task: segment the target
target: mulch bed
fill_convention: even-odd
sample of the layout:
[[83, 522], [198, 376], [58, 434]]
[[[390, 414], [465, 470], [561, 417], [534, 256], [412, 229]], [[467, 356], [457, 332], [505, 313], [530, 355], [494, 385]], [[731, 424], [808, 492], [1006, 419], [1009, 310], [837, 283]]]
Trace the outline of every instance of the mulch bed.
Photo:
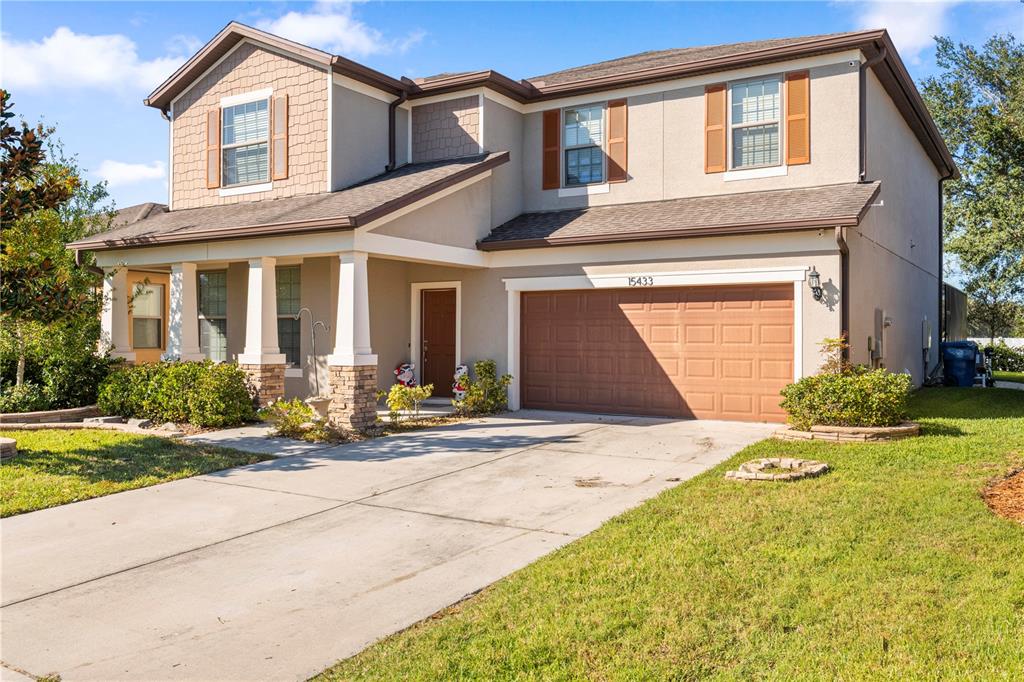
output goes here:
[[998, 515], [1024, 524], [1024, 468], [1002, 479], [987, 487], [981, 494], [990, 508]]

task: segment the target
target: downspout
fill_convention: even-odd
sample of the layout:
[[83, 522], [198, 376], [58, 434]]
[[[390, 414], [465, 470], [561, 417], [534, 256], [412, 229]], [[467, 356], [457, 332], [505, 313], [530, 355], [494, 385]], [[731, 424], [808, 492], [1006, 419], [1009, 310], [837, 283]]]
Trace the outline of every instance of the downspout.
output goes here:
[[398, 107], [407, 100], [407, 92], [403, 90], [396, 99], [389, 104], [388, 121], [388, 163], [384, 172], [389, 172], [394, 170], [397, 164], [396, 143], [396, 114]]
[[835, 226], [835, 240], [840, 253], [840, 276], [841, 280], [840, 319], [841, 332], [847, 344], [843, 351], [844, 358], [849, 360], [849, 346], [851, 342], [849, 326], [849, 298], [848, 294], [849, 288], [849, 249], [846, 239], [844, 226]]
[[859, 169], [858, 182], [867, 182], [867, 142], [866, 119], [866, 71], [886, 58], [887, 50], [884, 44], [875, 56], [860, 64], [859, 71]]

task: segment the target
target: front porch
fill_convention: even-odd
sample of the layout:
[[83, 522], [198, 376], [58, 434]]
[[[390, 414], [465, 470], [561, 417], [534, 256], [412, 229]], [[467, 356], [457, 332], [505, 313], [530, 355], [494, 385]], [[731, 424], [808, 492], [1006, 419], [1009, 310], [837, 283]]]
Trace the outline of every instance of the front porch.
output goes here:
[[[104, 336], [112, 354], [131, 362], [151, 362], [159, 358], [237, 363], [250, 377], [261, 405], [282, 398], [330, 397], [329, 417], [338, 426], [357, 430], [373, 424], [377, 417], [377, 391], [395, 383], [394, 368], [400, 363], [413, 362], [418, 382], [435, 384], [434, 396], [451, 396], [451, 378], [461, 359], [462, 275], [473, 270], [376, 257], [360, 250], [302, 256], [257, 256], [240, 260], [171, 262], [108, 266], [105, 282], [108, 303], [102, 319]], [[382, 357], [374, 350], [377, 343], [384, 350]], [[167, 317], [154, 323], [155, 314]]]

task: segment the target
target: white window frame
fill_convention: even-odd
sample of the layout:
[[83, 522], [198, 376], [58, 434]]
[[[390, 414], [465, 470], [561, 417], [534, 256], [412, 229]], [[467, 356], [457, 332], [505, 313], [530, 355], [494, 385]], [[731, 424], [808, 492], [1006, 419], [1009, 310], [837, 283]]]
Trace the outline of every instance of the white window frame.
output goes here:
[[[266, 88], [261, 90], [224, 97], [220, 99], [221, 115], [219, 137], [221, 143], [219, 151], [220, 175], [219, 196], [230, 196], [267, 191], [273, 188], [271, 177], [272, 166], [271, 149], [272, 104], [273, 88]], [[223, 140], [223, 109], [255, 102], [266, 99], [268, 108], [267, 127], [265, 139], [225, 145]], [[262, 142], [267, 145], [267, 180], [244, 183], [225, 184], [225, 172], [224, 153], [228, 149], [253, 145]]]
[[[197, 315], [200, 327], [199, 332], [199, 338], [200, 350], [204, 357], [215, 362], [229, 362], [231, 358], [230, 349], [230, 342], [228, 336], [228, 305], [227, 296], [229, 288], [228, 270], [223, 268], [197, 270], [195, 275], [196, 279]], [[201, 275], [214, 273], [224, 273], [225, 303], [225, 312], [223, 316], [206, 316], [202, 309], [202, 286]], [[224, 360], [213, 360], [208, 353], [209, 349], [202, 347], [202, 321], [212, 321], [214, 320], [224, 320], [225, 355]]]
[[[728, 95], [726, 104], [728, 125], [727, 148], [728, 169], [726, 180], [743, 179], [745, 174], [748, 178], [767, 177], [786, 174], [784, 129], [785, 109], [785, 82], [783, 74], [775, 73], [733, 81], [728, 83], [727, 91]], [[766, 164], [737, 168], [733, 157], [734, 141], [734, 131], [738, 129], [769, 125], [773, 121], [760, 121], [748, 123], [733, 123], [733, 93], [736, 86], [758, 81], [772, 80], [776, 78], [779, 82], [779, 110], [778, 119], [774, 122], [778, 125], [779, 149], [779, 164]]]
[[[166, 307], [167, 286], [162, 282], [142, 284], [136, 295], [132, 297], [132, 308], [131, 312], [132, 322], [132, 349], [149, 350], [165, 350], [167, 345], [166, 332], [166, 322], [164, 318]], [[155, 346], [137, 346], [134, 330], [134, 320], [151, 320], [155, 319], [159, 321], [158, 336], [158, 344]], [[162, 294], [159, 298], [158, 312], [157, 316], [145, 315], [137, 314], [134, 308], [134, 300], [147, 289], [152, 290], [158, 286]]]
[[[280, 310], [280, 300], [275, 301], [278, 313], [277, 320], [286, 319], [298, 322], [298, 331], [299, 343], [296, 355], [298, 359], [296, 363], [286, 362], [286, 369], [299, 369], [301, 372], [302, 364], [302, 335], [301, 316], [297, 319], [293, 313], [282, 313]], [[302, 269], [301, 264], [286, 264], [275, 264], [275, 299], [277, 295], [276, 288], [276, 283], [278, 280], [279, 271], [283, 269], [293, 269], [298, 272], [300, 297], [299, 298], [299, 309], [301, 312], [302, 306], [301, 288], [302, 278]], [[282, 355], [286, 355], [283, 349], [279, 347], [279, 351]]]
[[422, 333], [422, 292], [428, 290], [439, 290], [454, 289], [456, 298], [455, 345], [456, 365], [462, 363], [462, 300], [461, 281], [438, 281], [436, 282], [415, 282], [410, 284], [411, 297], [410, 302], [411, 317], [410, 322], [410, 355], [409, 362], [415, 364], [414, 375], [418, 383], [422, 383], [421, 379]]
[[[599, 188], [607, 185], [607, 101], [601, 101], [564, 107], [560, 109], [559, 150], [560, 180], [560, 188], [559, 196], [570, 196], [601, 192], [588, 192], [586, 188]], [[593, 145], [575, 145], [570, 147], [565, 144], [565, 127], [566, 111], [571, 110], [587, 109], [599, 106], [601, 110], [602, 132], [602, 143], [596, 146], [601, 150], [602, 179], [596, 182], [573, 184], [567, 184], [567, 173], [566, 154], [571, 149], [585, 149]]]

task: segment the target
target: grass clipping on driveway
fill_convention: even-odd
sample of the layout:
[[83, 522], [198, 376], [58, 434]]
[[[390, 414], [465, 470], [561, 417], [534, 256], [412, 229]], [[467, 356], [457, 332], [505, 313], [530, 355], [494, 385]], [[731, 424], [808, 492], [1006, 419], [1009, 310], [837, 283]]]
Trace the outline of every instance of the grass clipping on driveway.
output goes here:
[[95, 429], [71, 430], [5, 431], [0, 430], [0, 435], [17, 439], [18, 455], [0, 465], [0, 516], [4, 517], [146, 486], [264, 460], [267, 456], [208, 446], [194, 446], [158, 437]]
[[[432, 619], [385, 640], [324, 673], [324, 679], [545, 679], [862, 679], [1008, 679], [1021, 673], [1024, 649], [1024, 526], [993, 515], [980, 495], [986, 483], [1024, 462], [1024, 392], [994, 389], [928, 389], [913, 397], [912, 418], [923, 423], [923, 437], [881, 444], [764, 441], [745, 449], [726, 463], [665, 493]], [[723, 478], [724, 471], [752, 458], [790, 456], [827, 461], [833, 470], [821, 477], [790, 483], [741, 483]]]

